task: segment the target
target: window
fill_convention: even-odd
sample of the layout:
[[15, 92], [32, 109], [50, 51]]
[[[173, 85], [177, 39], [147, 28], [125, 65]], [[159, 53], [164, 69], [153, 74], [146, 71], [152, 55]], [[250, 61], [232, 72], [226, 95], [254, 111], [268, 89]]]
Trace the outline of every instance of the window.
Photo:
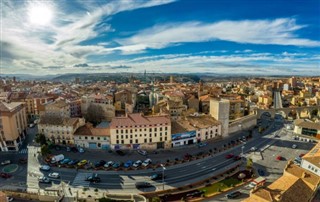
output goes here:
[[155, 128], [154, 130], [156, 133], [157, 129], [157, 128]]
[[152, 128], [149, 128], [149, 132], [152, 132]]
[[85, 137], [86, 140], [89, 138]]
[[136, 138], [135, 143], [138, 143], [138, 139], [137, 140]]
[[116, 134], [118, 134], [119, 130], [118, 132], [118, 128], [116, 131]]
[[162, 127], [160, 127], [160, 131], [162, 131]]
[[97, 140], [100, 140], [100, 137], [97, 137]]
[[162, 137], [160, 137], [160, 141], [162, 141]]
[[167, 137], [165, 137], [165, 141], [167, 141]]
[[116, 143], [119, 144], [119, 140], [116, 140]]
[[128, 133], [128, 130], [126, 128], [125, 132]]
[[144, 143], [147, 143], [147, 139], [144, 139]]
[[91, 137], [91, 140], [95, 139], [93, 138], [95, 137]]
[[81, 139], [81, 137], [79, 136], [80, 141]]
[[149, 141], [152, 142], [152, 138], [150, 138]]
[[107, 140], [106, 136], [105, 138], [104, 136], [104, 140]]
[[165, 127], [165, 130], [167, 130], [167, 127]]
[[121, 133], [122, 135], [123, 131], [121, 128]]
[[127, 138], [125, 139], [128, 139], [128, 135], [124, 136]]
[[144, 131], [148, 130], [146, 129], [145, 127]]
[[131, 139], [130, 140], [130, 144], [132, 144], [133, 143]]
[[121, 143], [124, 144], [124, 140], [121, 140]]
[[152, 134], [150, 132], [149, 137], [152, 137]]

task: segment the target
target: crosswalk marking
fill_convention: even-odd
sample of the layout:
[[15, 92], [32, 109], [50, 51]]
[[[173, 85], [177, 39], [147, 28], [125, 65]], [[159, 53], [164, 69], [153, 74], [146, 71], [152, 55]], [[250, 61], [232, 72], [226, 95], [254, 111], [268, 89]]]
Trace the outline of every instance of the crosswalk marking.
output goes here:
[[22, 154], [28, 153], [28, 149], [23, 149], [18, 152]]
[[78, 173], [72, 183], [73, 186], [78, 186], [89, 187], [90, 183], [89, 181], [85, 181], [85, 180], [87, 177], [92, 175], [92, 173]]

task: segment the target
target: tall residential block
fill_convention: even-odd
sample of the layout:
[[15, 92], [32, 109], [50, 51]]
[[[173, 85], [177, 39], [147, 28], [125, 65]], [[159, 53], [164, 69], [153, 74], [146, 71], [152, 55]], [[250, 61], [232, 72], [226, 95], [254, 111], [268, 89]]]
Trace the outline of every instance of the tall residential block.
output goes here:
[[0, 151], [18, 151], [20, 146], [25, 138], [26, 134], [27, 123], [26, 110], [24, 103], [20, 102], [14, 102], [8, 103], [4, 102], [0, 102]]
[[216, 119], [217, 120], [221, 122], [222, 126], [222, 136], [224, 136], [228, 135], [229, 121], [230, 102], [229, 100], [217, 98], [211, 98], [210, 101], [210, 115]]

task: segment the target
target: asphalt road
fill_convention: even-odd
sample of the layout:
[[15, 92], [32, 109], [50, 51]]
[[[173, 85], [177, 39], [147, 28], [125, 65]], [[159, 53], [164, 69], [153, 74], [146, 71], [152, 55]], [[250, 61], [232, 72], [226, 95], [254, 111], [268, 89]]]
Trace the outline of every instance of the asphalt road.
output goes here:
[[283, 108], [281, 95], [279, 91], [274, 91], [274, 101], [273, 99], [274, 104], [274, 108], [276, 109]]

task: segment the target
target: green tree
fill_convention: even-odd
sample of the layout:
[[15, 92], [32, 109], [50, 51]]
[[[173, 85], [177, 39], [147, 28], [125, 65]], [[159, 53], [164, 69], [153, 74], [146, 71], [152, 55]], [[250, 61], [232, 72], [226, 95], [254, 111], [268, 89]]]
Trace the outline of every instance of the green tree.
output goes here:
[[42, 156], [44, 156], [51, 153], [51, 152], [48, 146], [44, 144], [44, 145], [41, 146], [41, 152]]
[[85, 119], [90, 122], [94, 125], [96, 125], [98, 124], [103, 120], [104, 116], [104, 111], [102, 107], [102, 106], [94, 104], [92, 104], [88, 107], [87, 111], [87, 115], [86, 113]]
[[36, 133], [35, 140], [36, 142], [41, 145], [45, 145], [46, 143], [46, 139], [44, 134], [40, 133], [38, 133], [37, 135]]

